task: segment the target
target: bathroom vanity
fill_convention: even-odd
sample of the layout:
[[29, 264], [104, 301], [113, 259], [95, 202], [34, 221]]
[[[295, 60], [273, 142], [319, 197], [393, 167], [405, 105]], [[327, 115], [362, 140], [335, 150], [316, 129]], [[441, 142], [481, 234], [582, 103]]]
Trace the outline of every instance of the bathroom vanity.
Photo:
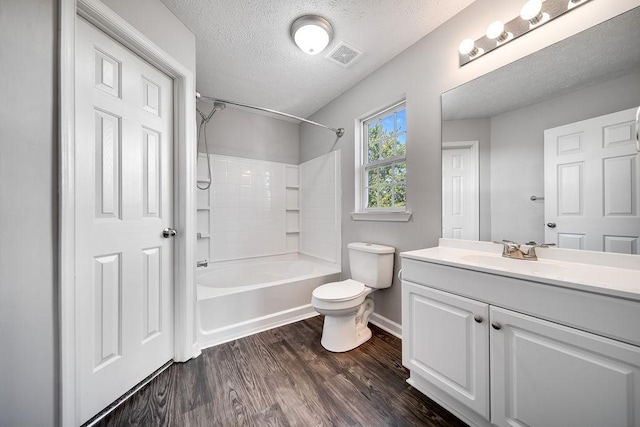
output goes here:
[[640, 256], [545, 248], [538, 248], [538, 261], [510, 259], [501, 256], [503, 246], [491, 243], [441, 239], [438, 247], [401, 253], [402, 263], [402, 291], [403, 365], [410, 370], [410, 384], [472, 426], [640, 426]]

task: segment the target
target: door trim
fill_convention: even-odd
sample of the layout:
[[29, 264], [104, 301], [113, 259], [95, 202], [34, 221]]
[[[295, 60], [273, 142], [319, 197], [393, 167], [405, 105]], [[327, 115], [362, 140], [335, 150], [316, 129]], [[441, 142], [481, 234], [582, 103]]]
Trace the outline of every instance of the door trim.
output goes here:
[[76, 396], [75, 283], [75, 170], [74, 166], [75, 148], [75, 28], [76, 16], [80, 16], [171, 77], [174, 82], [174, 228], [179, 231], [175, 240], [174, 263], [174, 361], [185, 361], [200, 354], [195, 332], [196, 275], [195, 268], [196, 238], [196, 196], [195, 192], [196, 170], [196, 150], [195, 83], [193, 73], [151, 41], [122, 18], [98, 0], [61, 0], [59, 4], [59, 20], [60, 24], [59, 45], [59, 189], [58, 207], [59, 211], [58, 283], [59, 341], [60, 396], [58, 416], [61, 426], [75, 426], [77, 417]]

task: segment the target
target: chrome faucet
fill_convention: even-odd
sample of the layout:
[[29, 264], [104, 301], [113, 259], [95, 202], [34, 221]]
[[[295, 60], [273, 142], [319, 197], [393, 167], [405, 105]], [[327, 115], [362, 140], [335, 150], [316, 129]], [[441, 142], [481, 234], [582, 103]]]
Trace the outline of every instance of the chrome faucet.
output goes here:
[[535, 249], [540, 247], [547, 248], [545, 247], [555, 246], [555, 244], [541, 244], [539, 245], [534, 242], [528, 242], [524, 245], [530, 247], [525, 251], [522, 250], [521, 245], [511, 241], [505, 240], [501, 242], [494, 242], [494, 243], [503, 245], [503, 249], [502, 256], [508, 258], [521, 259], [526, 260], [530, 260], [534, 261], [538, 259]]

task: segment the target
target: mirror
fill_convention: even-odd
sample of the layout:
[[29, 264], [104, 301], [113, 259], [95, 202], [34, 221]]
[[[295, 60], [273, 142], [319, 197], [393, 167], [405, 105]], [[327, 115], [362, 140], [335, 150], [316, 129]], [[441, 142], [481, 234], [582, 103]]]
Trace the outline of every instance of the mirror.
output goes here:
[[[626, 162], [623, 166], [599, 158], [600, 172], [580, 166], [581, 160], [573, 160], [572, 167], [553, 163], [545, 154], [545, 130], [559, 127], [620, 111], [638, 108], [640, 100], [640, 6], [627, 12], [442, 94], [443, 237], [500, 241], [506, 239], [522, 243], [529, 241], [555, 243], [562, 247], [640, 253], [640, 158], [635, 149], [635, 129], [633, 138], [623, 135], [630, 127], [604, 130], [605, 138], [617, 132], [617, 141], [633, 147], [633, 153], [615, 154]], [[580, 219], [590, 201], [584, 197], [599, 193], [601, 214], [598, 222], [582, 226]], [[617, 182], [624, 181], [625, 191], [603, 196], [597, 185], [611, 186], [610, 182], [596, 184], [590, 178], [597, 174], [616, 177]], [[577, 137], [572, 139], [564, 135], [563, 146], [547, 145], [547, 151], [556, 153], [584, 150]], [[627, 217], [631, 232], [607, 229], [607, 216]], [[622, 208], [608, 216], [607, 209], [612, 204]], [[598, 241], [602, 249], [595, 249], [589, 240]]]

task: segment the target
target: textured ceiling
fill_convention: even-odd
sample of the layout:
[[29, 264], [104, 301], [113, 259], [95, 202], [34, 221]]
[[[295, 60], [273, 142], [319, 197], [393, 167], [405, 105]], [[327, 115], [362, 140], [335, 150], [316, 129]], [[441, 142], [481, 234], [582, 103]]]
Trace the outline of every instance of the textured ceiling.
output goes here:
[[616, 78], [640, 70], [640, 6], [553, 45], [447, 92], [442, 97], [443, 120], [486, 118], [524, 107], [586, 87]]
[[[204, 95], [275, 109], [304, 117], [308, 117], [470, 4], [472, 0], [238, 0], [161, 0], [196, 35], [197, 75], [197, 89]], [[330, 20], [335, 35], [326, 50], [315, 56], [306, 55], [292, 42], [289, 32], [291, 23], [300, 15], [316, 14]], [[334, 63], [325, 57], [341, 40], [365, 53], [347, 69]]]

